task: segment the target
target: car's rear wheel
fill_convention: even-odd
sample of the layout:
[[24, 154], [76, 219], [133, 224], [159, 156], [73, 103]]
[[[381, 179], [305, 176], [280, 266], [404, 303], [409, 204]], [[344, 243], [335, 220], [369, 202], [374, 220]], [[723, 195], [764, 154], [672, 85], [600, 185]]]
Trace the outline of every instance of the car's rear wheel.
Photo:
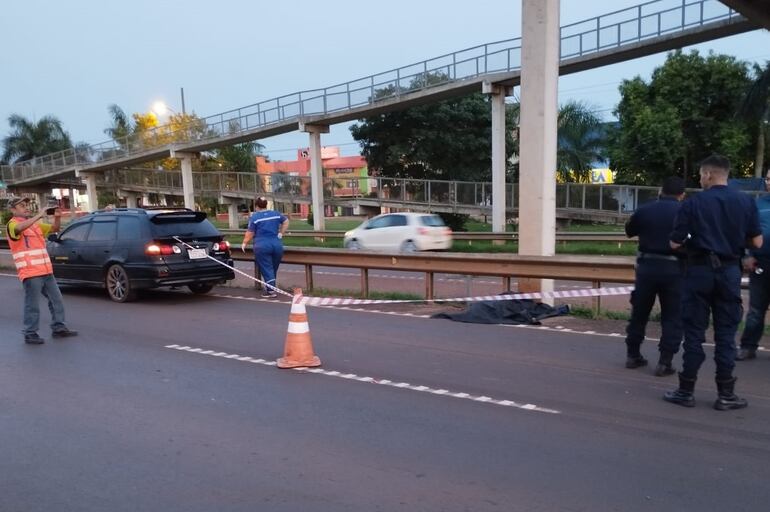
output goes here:
[[407, 241], [402, 244], [401, 249], [402, 252], [409, 253], [417, 252], [418, 251], [418, 247], [416, 245], [413, 241]]
[[205, 294], [209, 292], [213, 289], [214, 285], [207, 283], [195, 283], [188, 285], [190, 291], [195, 294]]
[[360, 243], [356, 240], [349, 240], [346, 245], [347, 249], [352, 250], [360, 250], [362, 247]]
[[136, 298], [136, 291], [132, 286], [126, 271], [120, 264], [112, 264], [107, 270], [105, 277], [105, 285], [108, 294], [111, 300], [121, 303], [130, 301]]

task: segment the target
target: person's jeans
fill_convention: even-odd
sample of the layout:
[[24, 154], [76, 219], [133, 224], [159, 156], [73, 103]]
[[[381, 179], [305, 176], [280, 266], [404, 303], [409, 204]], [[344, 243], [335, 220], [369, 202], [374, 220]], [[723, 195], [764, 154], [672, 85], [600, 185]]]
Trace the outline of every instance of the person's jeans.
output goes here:
[[50, 275], [28, 278], [22, 282], [25, 294], [23, 315], [24, 317], [24, 328], [22, 332], [26, 334], [36, 333], [39, 328], [40, 311], [39, 302], [39, 295], [43, 295], [47, 299], [52, 321], [51, 328], [54, 331], [65, 329], [65, 316], [62, 296], [53, 274], [48, 274]]
[[767, 310], [770, 305], [770, 262], [760, 260], [759, 265], [763, 270], [763, 274], [757, 274], [753, 272], [749, 275], [749, 309], [746, 317], [745, 326], [740, 340], [741, 348], [756, 350], [763, 334], [765, 323], [765, 318]]

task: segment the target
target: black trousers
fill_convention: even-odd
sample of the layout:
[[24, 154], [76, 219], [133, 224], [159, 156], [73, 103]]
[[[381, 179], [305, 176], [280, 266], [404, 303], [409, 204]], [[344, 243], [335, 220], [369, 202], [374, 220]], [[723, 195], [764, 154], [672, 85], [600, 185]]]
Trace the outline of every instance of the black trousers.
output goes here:
[[627, 335], [626, 339], [627, 351], [629, 356], [639, 355], [640, 347], [645, 337], [645, 332], [650, 313], [657, 297], [661, 308], [661, 322], [662, 332], [658, 347], [660, 352], [676, 354], [682, 342], [683, 332], [681, 309], [683, 282], [683, 270], [681, 264], [675, 261], [652, 259], [639, 259], [637, 263], [635, 282], [635, 288], [631, 294], [630, 302], [632, 307], [631, 318], [626, 329]]

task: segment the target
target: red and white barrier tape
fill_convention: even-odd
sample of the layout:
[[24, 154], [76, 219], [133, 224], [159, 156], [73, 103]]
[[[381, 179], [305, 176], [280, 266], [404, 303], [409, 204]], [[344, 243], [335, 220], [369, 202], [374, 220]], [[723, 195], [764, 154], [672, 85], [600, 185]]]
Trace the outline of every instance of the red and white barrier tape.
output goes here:
[[432, 302], [471, 302], [525, 299], [564, 298], [627, 295], [633, 290], [633, 286], [598, 288], [548, 292], [524, 293], [517, 293], [457, 298], [444, 298], [428, 300], [424, 299], [398, 300], [360, 299], [302, 296], [301, 301], [308, 306], [328, 306], [351, 305], [384, 304]]

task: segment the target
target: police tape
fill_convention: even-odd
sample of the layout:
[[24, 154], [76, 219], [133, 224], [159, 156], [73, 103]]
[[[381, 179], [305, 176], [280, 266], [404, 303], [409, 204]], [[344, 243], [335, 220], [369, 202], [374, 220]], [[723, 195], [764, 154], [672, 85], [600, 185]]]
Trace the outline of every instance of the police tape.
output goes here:
[[[274, 293], [281, 294], [288, 297], [293, 297], [293, 295], [277, 287], [257, 278], [242, 271], [228, 264], [213, 257], [207, 253], [206, 257], [219, 264], [234, 271], [235, 272], [263, 285], [268, 290]], [[176, 236], [171, 237], [191, 250], [197, 249]]]
[[330, 306], [407, 303], [421, 303], [430, 302], [434, 303], [457, 302], [473, 302], [533, 299], [568, 298], [585, 298], [607, 296], [628, 295], [634, 290], [633, 286], [618, 287], [590, 288], [572, 290], [545, 292], [517, 293], [508, 293], [493, 295], [453, 298], [413, 299], [390, 300], [386, 299], [362, 299], [301, 296], [299, 302], [309, 306]]
[[[634, 286], [600, 288], [590, 288], [574, 290], [546, 292], [516, 293], [508, 293], [492, 295], [452, 298], [424, 299], [365, 299], [322, 297], [306, 296], [302, 294], [292, 294], [240, 270], [207, 254], [208, 258], [264, 286], [270, 291], [292, 298], [293, 303], [301, 303], [307, 306], [339, 306], [356, 305], [414, 303], [472, 302], [535, 299], [568, 298], [578, 298], [623, 295], [630, 294]], [[197, 249], [174, 235], [173, 238], [189, 249]]]

